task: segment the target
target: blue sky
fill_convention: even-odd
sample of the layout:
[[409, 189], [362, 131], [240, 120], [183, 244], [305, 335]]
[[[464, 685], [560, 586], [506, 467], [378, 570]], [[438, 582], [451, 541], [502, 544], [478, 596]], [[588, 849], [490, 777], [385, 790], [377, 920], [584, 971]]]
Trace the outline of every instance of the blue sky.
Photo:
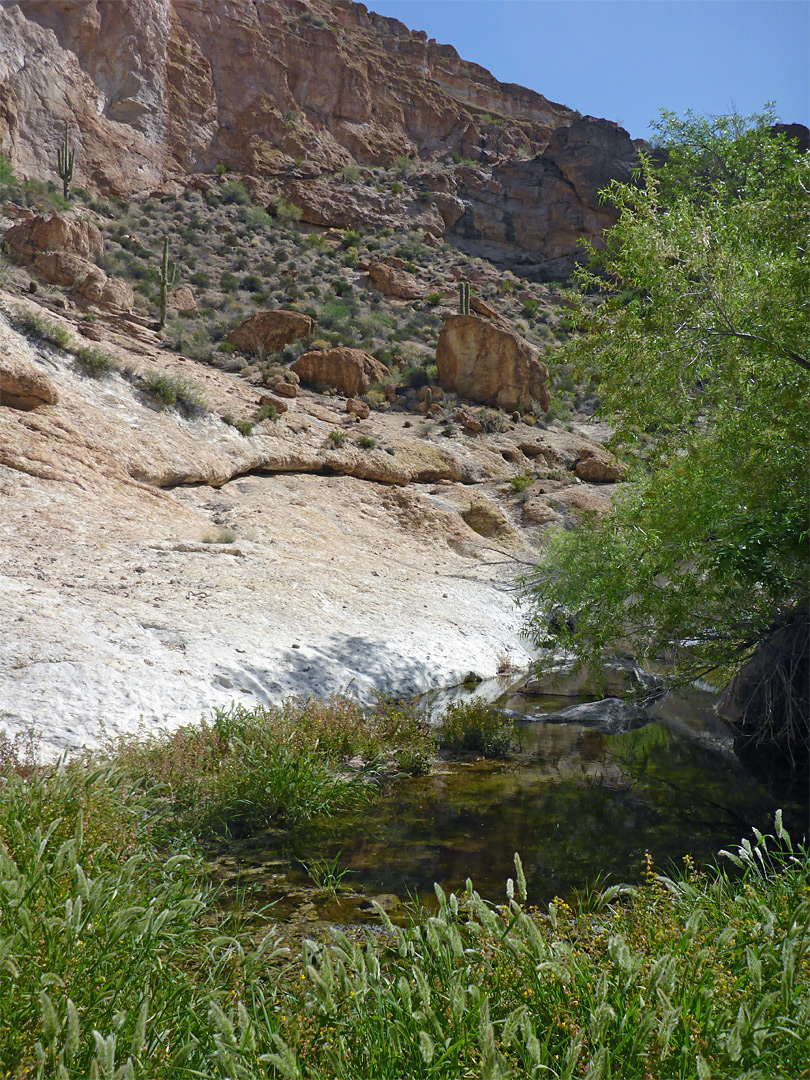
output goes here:
[[371, 10], [403, 21], [410, 29], [423, 30], [440, 42], [454, 45], [462, 57], [487, 67], [499, 80], [520, 83], [578, 111], [618, 121], [635, 137], [649, 137], [649, 123], [663, 107], [681, 114], [687, 109], [706, 114], [759, 112], [767, 101], [776, 101], [776, 111], [784, 121], [810, 124], [810, 0], [375, 0], [364, 0]]

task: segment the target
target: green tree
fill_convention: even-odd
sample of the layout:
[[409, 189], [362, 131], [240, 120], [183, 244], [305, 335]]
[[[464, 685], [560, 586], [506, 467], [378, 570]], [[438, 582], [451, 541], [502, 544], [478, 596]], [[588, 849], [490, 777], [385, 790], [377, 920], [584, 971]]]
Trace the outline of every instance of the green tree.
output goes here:
[[[685, 674], [717, 669], [730, 674], [779, 616], [808, 602], [808, 390], [810, 386], [810, 257], [810, 172], [807, 157], [783, 136], [771, 134], [772, 113], [752, 117], [678, 118], [665, 112], [659, 130], [666, 151], [659, 166], [644, 158], [634, 183], [613, 183], [603, 194], [619, 208], [621, 218], [578, 276], [581, 288], [575, 320], [578, 331], [563, 357], [598, 382], [602, 412], [615, 426], [615, 440], [631, 462], [631, 481], [617, 491], [611, 515], [557, 535], [525, 587], [530, 623], [540, 644], [573, 650], [581, 661], [597, 667], [608, 646], [627, 645], [640, 658], [667, 657]], [[593, 292], [601, 292], [604, 302], [593, 305]]]

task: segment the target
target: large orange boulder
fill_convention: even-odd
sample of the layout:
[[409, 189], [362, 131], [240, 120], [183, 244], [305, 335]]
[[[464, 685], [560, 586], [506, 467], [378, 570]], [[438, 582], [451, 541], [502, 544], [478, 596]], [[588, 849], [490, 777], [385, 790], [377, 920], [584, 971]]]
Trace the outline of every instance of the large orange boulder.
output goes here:
[[549, 409], [548, 370], [538, 359], [538, 350], [514, 331], [495, 324], [489, 320], [472, 315], [455, 315], [448, 318], [439, 336], [437, 347], [437, 363], [440, 385], [466, 399], [510, 411], [519, 409], [529, 412], [536, 403], [545, 411]]
[[333, 387], [350, 397], [356, 397], [366, 392], [372, 383], [382, 380], [389, 374], [388, 367], [362, 350], [345, 347], [337, 347], [332, 349], [311, 351], [301, 356], [291, 367], [298, 375], [302, 381], [317, 385]]
[[299, 312], [284, 310], [261, 311], [247, 319], [227, 335], [227, 339], [235, 348], [247, 352], [255, 352], [267, 354], [276, 352], [284, 346], [298, 339], [311, 335], [314, 325], [312, 318]]
[[39, 252], [66, 252], [91, 261], [101, 255], [103, 248], [102, 233], [91, 221], [73, 219], [62, 215], [55, 214], [49, 217], [37, 215], [14, 226], [5, 233], [3, 239], [10, 252], [23, 262], [31, 263]]

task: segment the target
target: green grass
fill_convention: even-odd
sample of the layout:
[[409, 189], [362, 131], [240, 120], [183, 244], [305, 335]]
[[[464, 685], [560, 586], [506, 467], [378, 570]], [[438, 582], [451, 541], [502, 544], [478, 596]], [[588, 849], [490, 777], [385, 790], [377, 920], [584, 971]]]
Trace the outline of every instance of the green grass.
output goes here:
[[117, 371], [119, 366], [115, 358], [102, 350], [91, 346], [78, 348], [75, 354], [75, 362], [76, 366], [82, 374], [92, 378], [99, 378]]
[[438, 736], [440, 746], [454, 753], [476, 751], [491, 757], [505, 757], [516, 747], [518, 739], [516, 726], [503, 712], [486, 704], [480, 697], [451, 704], [445, 712]]
[[[640, 886], [594, 890], [576, 912], [559, 898], [541, 909], [531, 903], [519, 859], [501, 905], [483, 902], [470, 882], [458, 897], [437, 890], [438, 910], [431, 915], [415, 913], [410, 927], [394, 927], [381, 912], [382, 932], [351, 942], [335, 927], [330, 945], [305, 941], [299, 956], [281, 950], [268, 913], [255, 913], [244, 895], [222, 912], [192, 843], [195, 834], [287, 825], [354, 803], [367, 786], [340, 767], [350, 755], [379, 763], [432, 745], [432, 734], [417, 713], [385, 703], [369, 713], [346, 699], [291, 701], [277, 709], [219, 711], [212, 723], [170, 734], [113, 742], [102, 755], [38, 769], [26, 749], [0, 735], [0, 1077], [147, 1077], [156, 1080], [272, 1077], [302, 1080], [396, 1080], [400, 1077], [629, 1080], [806, 1078], [810, 1051], [810, 853], [791, 844], [777, 813], [774, 837], [756, 836], [728, 854], [732, 867], [700, 874], [687, 858], [680, 876], [661, 877], [646, 857]], [[314, 853], [308, 865], [317, 885], [336, 893], [345, 871]]]
[[150, 374], [144, 378], [141, 384], [141, 388], [160, 405], [165, 407], [180, 406], [191, 412], [207, 409], [206, 402], [201, 390], [192, 381], [182, 377], [157, 372]]
[[56, 323], [37, 313], [27, 311], [14, 313], [12, 320], [13, 327], [34, 341], [53, 345], [63, 349], [69, 348], [72, 338], [68, 330], [60, 324]]

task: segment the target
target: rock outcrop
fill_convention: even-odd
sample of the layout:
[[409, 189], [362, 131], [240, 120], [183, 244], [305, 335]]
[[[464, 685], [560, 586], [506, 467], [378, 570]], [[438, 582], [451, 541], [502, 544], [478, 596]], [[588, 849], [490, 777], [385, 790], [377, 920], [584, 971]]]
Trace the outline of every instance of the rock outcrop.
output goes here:
[[89, 221], [75, 219], [66, 215], [54, 214], [50, 215], [35, 215], [8, 229], [3, 237], [4, 244], [12, 255], [24, 263], [32, 263], [39, 253], [52, 252], [61, 252], [79, 257], [85, 260], [94, 260], [102, 254], [103, 246], [102, 234], [96, 225]]
[[345, 347], [338, 347], [330, 349], [310, 351], [301, 356], [291, 367], [302, 381], [315, 385], [331, 387], [350, 397], [356, 397], [366, 392], [372, 383], [384, 379], [389, 373], [388, 368], [381, 362], [362, 350]]
[[437, 347], [437, 364], [440, 383], [445, 389], [455, 391], [463, 398], [509, 411], [519, 409], [530, 412], [536, 403], [544, 410], [549, 409], [548, 370], [538, 359], [538, 350], [514, 331], [499, 326], [487, 319], [472, 315], [455, 315], [448, 318], [439, 336]]
[[247, 352], [272, 354], [291, 342], [311, 335], [314, 327], [313, 319], [302, 313], [284, 310], [259, 312], [244, 321], [227, 335], [227, 340], [236, 348]]
[[[91, 190], [128, 195], [149, 192], [169, 183], [210, 185], [217, 165], [266, 183], [301, 208], [305, 221], [336, 227], [390, 224], [414, 227], [538, 279], [566, 275], [579, 251], [583, 235], [594, 242], [614, 217], [609, 206], [599, 204], [598, 193], [613, 177], [627, 178], [637, 151], [626, 131], [609, 122], [585, 117], [526, 88], [500, 82], [480, 66], [461, 60], [456, 50], [347, 0], [264, 0], [259, 4], [200, 4], [173, 0], [22, 0], [0, 7], [0, 151], [9, 156], [19, 176], [55, 179], [56, 148], [68, 118], [76, 151], [76, 183]], [[340, 170], [393, 164], [399, 157], [414, 162], [401, 192], [376, 190], [365, 177], [347, 182]], [[447, 162], [440, 172], [419, 172], [419, 162]], [[466, 163], [456, 168], [449, 159], [454, 154]]]

